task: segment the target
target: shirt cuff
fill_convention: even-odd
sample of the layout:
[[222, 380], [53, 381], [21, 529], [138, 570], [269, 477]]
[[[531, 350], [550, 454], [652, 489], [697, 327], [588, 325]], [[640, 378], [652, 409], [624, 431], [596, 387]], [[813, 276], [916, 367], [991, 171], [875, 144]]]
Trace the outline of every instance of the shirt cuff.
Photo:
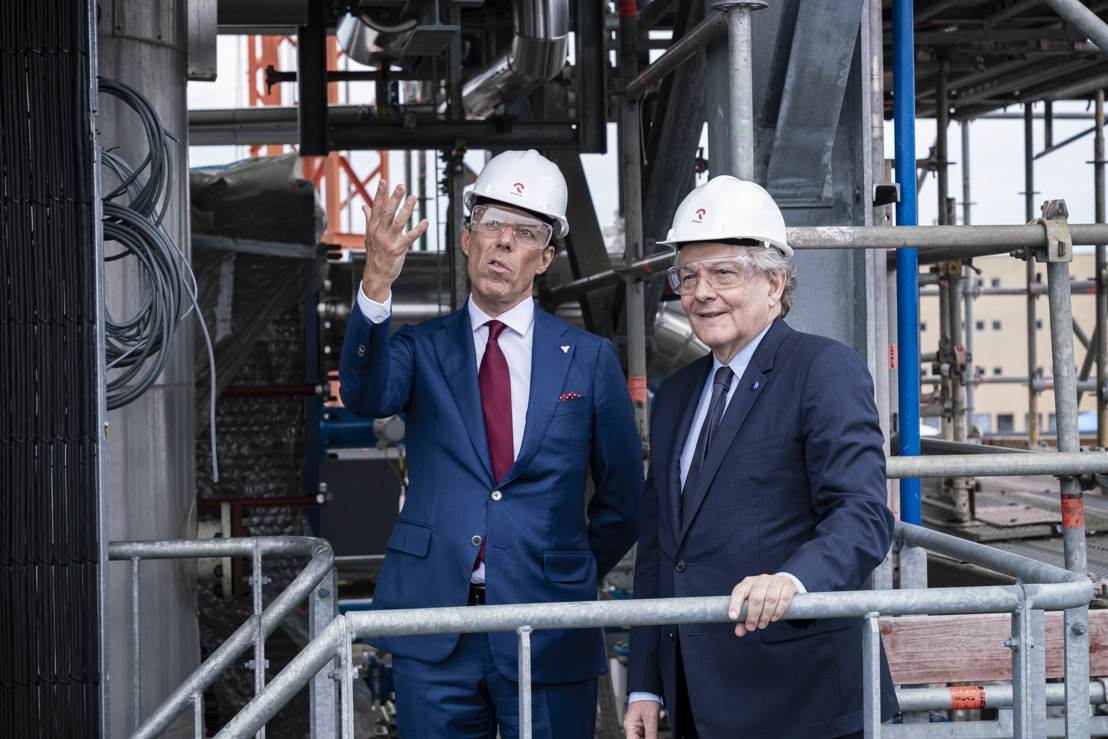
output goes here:
[[379, 303], [369, 298], [364, 292], [364, 290], [359, 283], [356, 300], [359, 307], [367, 319], [373, 324], [380, 324], [391, 315], [391, 290], [388, 299], [383, 303]]
[[652, 701], [660, 704], [664, 704], [662, 697], [646, 691], [634, 691], [629, 694], [628, 703], [639, 701]]
[[793, 581], [797, 588], [799, 593], [806, 593], [808, 592], [802, 582], [795, 576], [790, 573], [781, 571], [781, 572], [774, 573], [779, 576], [783, 576], [787, 577]]

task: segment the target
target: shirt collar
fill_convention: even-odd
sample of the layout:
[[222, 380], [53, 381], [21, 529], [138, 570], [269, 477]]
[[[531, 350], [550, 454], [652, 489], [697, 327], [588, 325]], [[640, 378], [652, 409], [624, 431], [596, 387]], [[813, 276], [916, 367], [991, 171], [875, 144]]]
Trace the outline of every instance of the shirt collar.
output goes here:
[[[731, 359], [728, 365], [732, 370], [736, 378], [741, 378], [761, 341], [765, 336], [773, 322], [771, 321], [762, 331]], [[716, 371], [724, 365], [713, 355], [713, 366], [710, 378], [715, 376]], [[730, 387], [737, 387], [737, 382]]]
[[467, 302], [471, 325], [474, 331], [492, 320], [498, 320], [520, 335], [525, 336], [534, 322], [534, 309], [535, 305], [533, 297], [522, 301], [517, 305], [494, 319], [476, 306], [471, 296]]

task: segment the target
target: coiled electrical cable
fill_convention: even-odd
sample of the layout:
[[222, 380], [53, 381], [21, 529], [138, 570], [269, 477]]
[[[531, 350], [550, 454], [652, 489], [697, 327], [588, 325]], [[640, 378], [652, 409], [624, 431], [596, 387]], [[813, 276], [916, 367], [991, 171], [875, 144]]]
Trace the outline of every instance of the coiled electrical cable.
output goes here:
[[[132, 169], [126, 161], [112, 152], [102, 151], [102, 162], [120, 179], [120, 184], [103, 196], [103, 240], [117, 243], [123, 250], [104, 259], [107, 263], [133, 256], [140, 282], [138, 304], [130, 315], [118, 319], [105, 309], [105, 359], [109, 375], [107, 383], [107, 409], [112, 410], [131, 403], [153, 385], [165, 367], [174, 334], [180, 322], [195, 310], [208, 354], [211, 377], [209, 428], [212, 451], [213, 481], [219, 481], [215, 429], [216, 374], [213, 347], [198, 304], [195, 277], [188, 262], [162, 224], [169, 203], [173, 174], [171, 153], [168, 141], [177, 139], [164, 129], [152, 105], [134, 88], [114, 80], [98, 78], [99, 91], [119, 98], [139, 116], [147, 142], [147, 155], [137, 168]], [[186, 295], [190, 304], [185, 308]]]

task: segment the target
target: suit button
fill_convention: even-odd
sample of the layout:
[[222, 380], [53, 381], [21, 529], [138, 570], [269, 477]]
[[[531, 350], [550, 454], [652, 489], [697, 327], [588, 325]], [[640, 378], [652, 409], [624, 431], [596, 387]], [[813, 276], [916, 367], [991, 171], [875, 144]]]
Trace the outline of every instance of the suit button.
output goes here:
[[482, 541], [482, 537], [478, 535], [474, 535], [471, 539], [471, 544], [475, 547], [481, 546]]
[[685, 561], [681, 560], [677, 560], [675, 564], [675, 568], [677, 572], [684, 572], [687, 566]]
[[492, 491], [490, 496], [492, 500], [497, 501], [501, 500], [502, 496], [502, 492], [499, 490]]
[[366, 348], [365, 345], [359, 345], [358, 348], [357, 353], [359, 357], [364, 357], [366, 352]]

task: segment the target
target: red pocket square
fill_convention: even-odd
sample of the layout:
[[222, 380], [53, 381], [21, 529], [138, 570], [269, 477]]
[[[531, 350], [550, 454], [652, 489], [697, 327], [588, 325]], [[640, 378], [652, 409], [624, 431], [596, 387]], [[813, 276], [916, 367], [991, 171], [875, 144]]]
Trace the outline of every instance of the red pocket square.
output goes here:
[[568, 393], [564, 393], [559, 396], [559, 402], [563, 402], [569, 400], [583, 397], [580, 393], [574, 392], [570, 392]]

